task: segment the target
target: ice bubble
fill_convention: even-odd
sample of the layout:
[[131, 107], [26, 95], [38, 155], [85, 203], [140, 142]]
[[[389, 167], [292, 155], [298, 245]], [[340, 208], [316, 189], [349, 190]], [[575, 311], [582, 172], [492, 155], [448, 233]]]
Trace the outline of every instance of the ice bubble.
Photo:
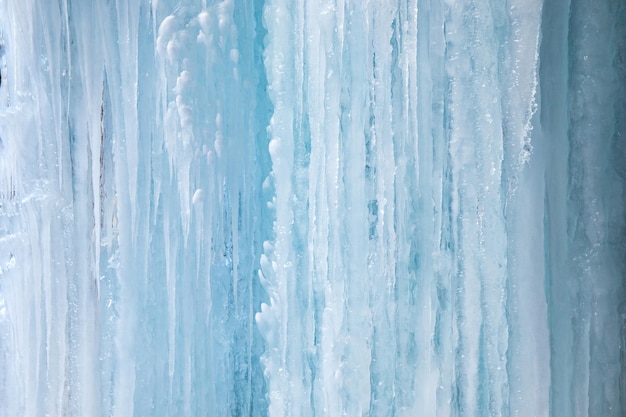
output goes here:
[[194, 193], [192, 199], [192, 203], [193, 205], [197, 205], [203, 202], [203, 190], [199, 188]]
[[238, 49], [234, 48], [230, 50], [230, 52], [229, 56], [231, 61], [235, 64], [237, 64], [239, 60], [239, 53]]
[[216, 136], [214, 143], [215, 152], [218, 158], [221, 158], [223, 151], [223, 135], [220, 133], [222, 132], [218, 132], [217, 131]]
[[175, 30], [177, 26], [176, 18], [174, 15], [170, 15], [164, 18], [159, 27], [158, 32], [158, 37], [163, 37], [170, 38]]
[[280, 141], [278, 138], [274, 138], [270, 140], [269, 147], [269, 152], [272, 159], [273, 160], [277, 157], [280, 149]]
[[191, 126], [193, 121], [193, 113], [191, 107], [185, 104], [182, 96], [178, 95], [176, 98], [176, 103], [178, 114], [180, 121], [181, 127], [186, 128]]
[[162, 54], [166, 52], [166, 48], [174, 33], [176, 29], [177, 25], [176, 19], [173, 15], [169, 15], [164, 19], [159, 27], [158, 31], [157, 44], [157, 50]]
[[189, 85], [191, 81], [191, 75], [189, 71], [185, 70], [183, 70], [177, 79], [175, 89], [174, 87], [174, 92], [177, 94], [181, 94]]
[[173, 39], [168, 42], [167, 47], [167, 56], [171, 63], [172, 62], [177, 61], [179, 57], [180, 52], [182, 48], [179, 41], [177, 39]]
[[210, 26], [211, 16], [208, 11], [204, 11], [199, 14], [198, 15], [198, 20], [204, 32], [208, 32], [210, 30]]
[[260, 262], [261, 270], [263, 274], [266, 279], [272, 276], [273, 276], [274, 270], [273, 272], [272, 264], [268, 257], [264, 254], [262, 254], [260, 258]]

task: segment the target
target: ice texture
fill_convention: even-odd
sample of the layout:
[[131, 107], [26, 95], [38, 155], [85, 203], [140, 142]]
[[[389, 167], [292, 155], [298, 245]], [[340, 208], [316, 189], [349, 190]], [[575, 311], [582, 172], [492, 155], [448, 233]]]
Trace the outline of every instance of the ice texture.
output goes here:
[[257, 417], [418, 416], [623, 417], [626, 409], [626, 5], [621, 0], [114, 0], [0, 0], [0, 417], [252, 416]]

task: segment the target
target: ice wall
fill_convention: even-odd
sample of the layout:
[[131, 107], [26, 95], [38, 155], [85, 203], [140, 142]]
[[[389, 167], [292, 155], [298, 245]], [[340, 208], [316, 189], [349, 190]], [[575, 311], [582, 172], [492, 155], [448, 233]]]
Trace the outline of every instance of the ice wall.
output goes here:
[[265, 407], [263, 376], [258, 360], [262, 348], [252, 324], [260, 293], [257, 272], [261, 247], [260, 231], [270, 227], [260, 184], [269, 171], [264, 133], [268, 118], [262, 91], [263, 75], [255, 23], [262, 5], [235, 8], [233, 2], [180, 6], [163, 2], [1, 2], [0, 25], [4, 44], [1, 123], [2, 151], [2, 371], [0, 414], [8, 416], [112, 416], [261, 414]]
[[0, 416], [553, 416], [621, 416], [626, 414], [626, 186], [626, 5], [608, 0], [449, 0], [357, 0], [91, 1], [0, 0]]

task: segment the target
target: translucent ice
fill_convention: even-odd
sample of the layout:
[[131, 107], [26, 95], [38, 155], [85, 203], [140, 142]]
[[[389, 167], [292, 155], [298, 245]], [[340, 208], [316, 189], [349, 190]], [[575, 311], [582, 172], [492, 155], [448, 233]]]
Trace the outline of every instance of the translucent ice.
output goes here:
[[401, 0], [223, 0], [94, 1], [0, 0], [0, 416], [311, 416], [486, 416], [617, 417], [626, 415], [626, 236], [626, 65], [626, 7], [613, 0]]

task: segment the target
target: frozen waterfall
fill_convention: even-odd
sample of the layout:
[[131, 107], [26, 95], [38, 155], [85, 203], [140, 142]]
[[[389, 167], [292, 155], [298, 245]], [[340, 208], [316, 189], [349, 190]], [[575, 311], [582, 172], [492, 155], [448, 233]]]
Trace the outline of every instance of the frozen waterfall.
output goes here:
[[626, 2], [617, 0], [0, 0], [0, 417], [260, 416], [277, 417], [401, 416], [410, 417], [626, 417]]

